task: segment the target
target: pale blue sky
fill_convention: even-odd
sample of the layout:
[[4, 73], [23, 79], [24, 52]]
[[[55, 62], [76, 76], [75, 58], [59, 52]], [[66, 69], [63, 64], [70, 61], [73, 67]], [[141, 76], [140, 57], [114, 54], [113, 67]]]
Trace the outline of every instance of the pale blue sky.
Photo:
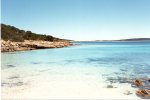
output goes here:
[[150, 0], [2, 0], [2, 15], [1, 13], [2, 19], [2, 23], [12, 25], [22, 29], [29, 30], [41, 34], [49, 34], [57, 37], [76, 40], [104, 40], [129, 38], [150, 37]]

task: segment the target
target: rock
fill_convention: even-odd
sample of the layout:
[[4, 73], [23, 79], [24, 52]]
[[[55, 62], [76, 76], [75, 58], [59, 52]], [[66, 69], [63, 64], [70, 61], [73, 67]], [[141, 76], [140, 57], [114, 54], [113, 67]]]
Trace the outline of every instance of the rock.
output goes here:
[[7, 65], [7, 67], [17, 67], [14, 65]]
[[114, 88], [113, 85], [107, 85], [107, 88]]
[[150, 90], [138, 90], [137, 92], [136, 90], [136, 95], [142, 98], [143, 99], [150, 99]]
[[134, 94], [132, 93], [128, 90], [127, 90], [122, 94], [129, 95]]
[[34, 40], [24, 40], [24, 42], [13, 42], [8, 40], [8, 41], [1, 40], [1, 45], [2, 43], [1, 48], [1, 52], [11, 52], [16, 51], [31, 50], [39, 49], [52, 48], [60, 48], [74, 45], [70, 42], [66, 41], [62, 41], [58, 42], [59, 41], [55, 42], [46, 41], [38, 40], [40, 41]]
[[136, 79], [134, 83], [135, 83], [136, 86], [143, 86], [143, 82], [141, 80], [137, 79]]

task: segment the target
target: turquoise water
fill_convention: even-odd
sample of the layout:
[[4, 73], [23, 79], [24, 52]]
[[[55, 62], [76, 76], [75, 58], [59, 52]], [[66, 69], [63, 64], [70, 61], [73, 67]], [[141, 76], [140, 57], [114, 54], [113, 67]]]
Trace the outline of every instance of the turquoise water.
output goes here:
[[[102, 67], [118, 71], [117, 70], [126, 68], [132, 70], [133, 70], [132, 74], [140, 74], [149, 75], [149, 72], [147, 72], [150, 68], [150, 42], [116, 42], [101, 42], [103, 43], [95, 42], [77, 42], [77, 44], [81, 44], [76, 46], [66, 48], [52, 49], [47, 49], [28, 51], [15, 52], [7, 53], [2, 53], [2, 70], [9, 67], [9, 65], [16, 66], [13, 68], [18, 67], [25, 66], [26, 64], [26, 67], [35, 66], [32, 68], [36, 68], [36, 66], [41, 65], [39, 66], [40, 68], [47, 67], [59, 66], [68, 67], [97, 67], [101, 68]], [[78, 65], [79, 66], [74, 66], [74, 65]]]
[[[11, 85], [9, 85], [15, 81], [15, 80], [12, 82], [10, 77], [16, 76], [17, 77], [18, 76], [20, 81], [28, 83], [29, 80], [31, 84], [33, 80], [33, 83], [35, 80], [28, 78], [33, 75], [37, 76], [42, 74], [47, 73], [47, 75], [59, 75], [70, 76], [74, 79], [74, 76], [94, 77], [98, 79], [102, 79], [105, 83], [110, 77], [117, 77], [119, 76], [131, 78], [146, 77], [150, 77], [150, 42], [75, 42], [76, 46], [69, 47], [63, 48], [49, 49], [45, 49], [29, 51], [12, 52], [6, 53], [2, 53], [1, 56], [2, 80], [2, 84], [3, 88], [15, 86], [15, 84]], [[28, 77], [27, 79], [25, 78]]]

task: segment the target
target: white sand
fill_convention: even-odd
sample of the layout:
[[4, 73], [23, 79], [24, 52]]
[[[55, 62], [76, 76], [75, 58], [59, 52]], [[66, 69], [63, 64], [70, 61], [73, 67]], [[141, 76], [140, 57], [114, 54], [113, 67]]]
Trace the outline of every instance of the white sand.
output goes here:
[[[77, 75], [79, 74], [70, 75], [62, 73], [63, 74], [50, 74], [53, 73], [57, 73], [56, 70], [48, 70], [44, 72], [29, 72], [31, 71], [25, 73], [18, 71], [18, 73], [17, 73], [17, 69], [11, 70], [12, 71], [6, 69], [2, 71], [2, 77], [3, 81], [7, 81], [8, 80], [4, 80], [11, 75], [18, 75], [19, 72], [20, 73], [22, 73], [20, 77], [20, 79], [13, 79], [11, 80], [16, 81], [20, 80], [24, 82], [24, 85], [21, 86], [7, 87], [6, 86], [2, 87], [2, 98], [5, 99], [52, 99], [139, 99], [135, 94], [135, 90], [132, 88], [131, 88], [129, 84], [118, 84], [114, 85], [118, 88], [106, 88], [107, 84], [103, 82], [105, 80], [95, 77], [95, 76], [91, 74], [87, 75]], [[124, 95], [123, 93], [127, 90], [128, 90], [134, 94], [128, 95]], [[61, 70], [61, 72], [65, 71], [66, 70]]]

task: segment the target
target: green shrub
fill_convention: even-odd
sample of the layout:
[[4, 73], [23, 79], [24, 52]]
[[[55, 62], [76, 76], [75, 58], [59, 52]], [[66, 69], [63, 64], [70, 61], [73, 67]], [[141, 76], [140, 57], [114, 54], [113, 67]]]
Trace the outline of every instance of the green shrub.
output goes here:
[[2, 24], [1, 25], [1, 38], [4, 40], [17, 41], [32, 40], [38, 40], [53, 41], [64, 41], [64, 39], [55, 38], [55, 37], [49, 35], [45, 35], [33, 33], [31, 31], [27, 31], [21, 30], [13, 26]]

